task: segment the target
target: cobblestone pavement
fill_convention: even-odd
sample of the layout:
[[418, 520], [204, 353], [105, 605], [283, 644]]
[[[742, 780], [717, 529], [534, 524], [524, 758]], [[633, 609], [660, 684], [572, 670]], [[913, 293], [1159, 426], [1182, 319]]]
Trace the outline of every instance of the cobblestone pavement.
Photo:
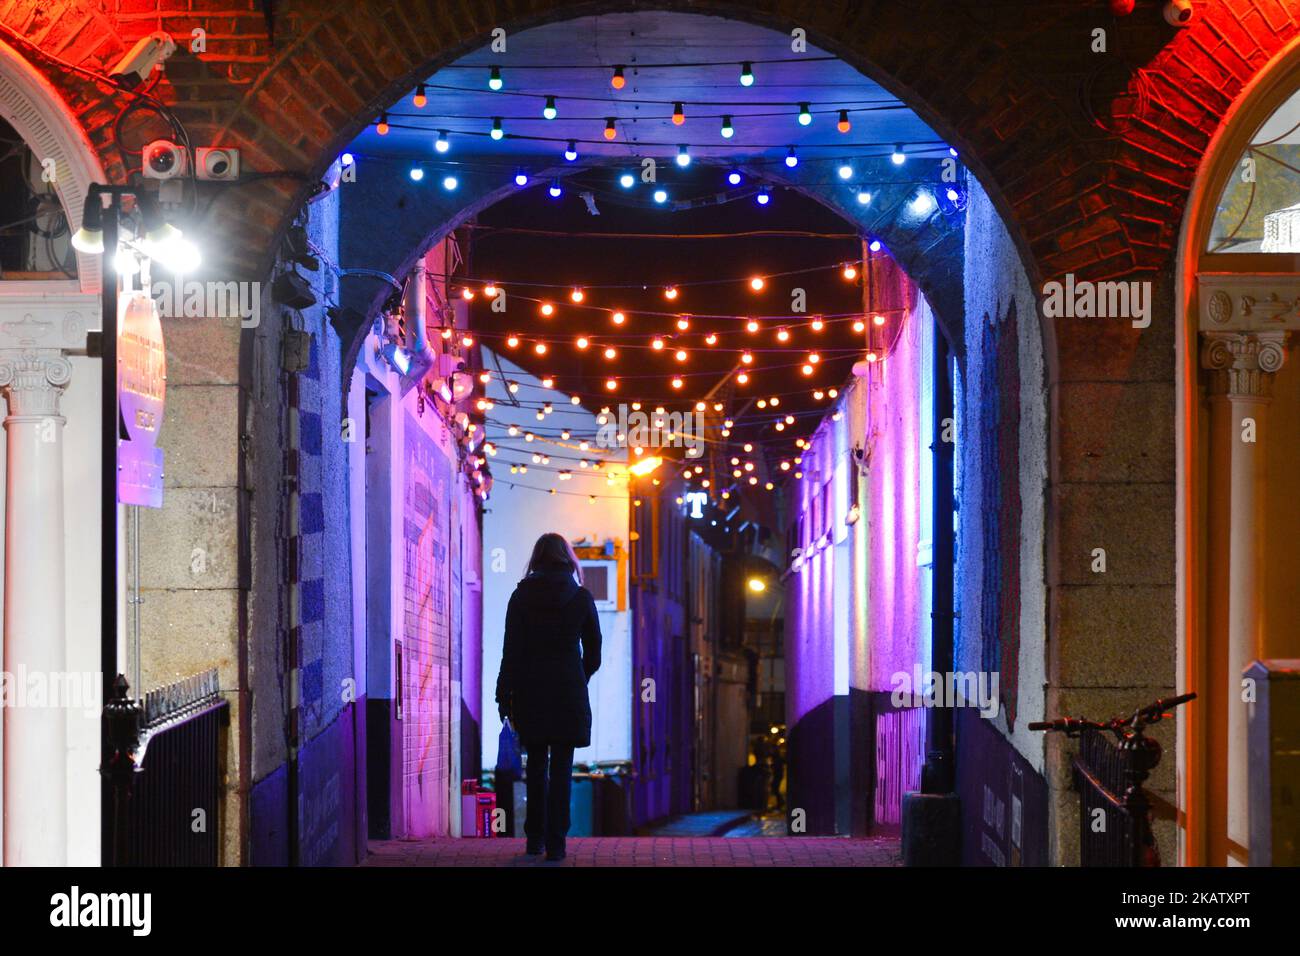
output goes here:
[[703, 867], [826, 866], [851, 867], [888, 867], [902, 865], [897, 838], [768, 837], [601, 837], [568, 839], [567, 858], [559, 863], [546, 863], [542, 857], [525, 856], [523, 839], [451, 839], [372, 841], [365, 866], [412, 867], [439, 866], [530, 866], [545, 868], [560, 866]]

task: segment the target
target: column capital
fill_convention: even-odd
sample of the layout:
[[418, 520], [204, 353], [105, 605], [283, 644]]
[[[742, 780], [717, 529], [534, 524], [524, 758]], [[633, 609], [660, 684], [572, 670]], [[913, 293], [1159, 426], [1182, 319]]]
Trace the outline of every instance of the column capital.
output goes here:
[[1201, 332], [1200, 365], [1211, 373], [1211, 392], [1232, 398], [1267, 399], [1271, 397], [1274, 376], [1285, 362], [1288, 332], [1284, 330], [1242, 332]]
[[60, 349], [0, 349], [0, 385], [8, 404], [8, 414], [4, 424], [17, 420], [38, 420], [60, 416], [60, 398], [72, 375], [71, 363]]

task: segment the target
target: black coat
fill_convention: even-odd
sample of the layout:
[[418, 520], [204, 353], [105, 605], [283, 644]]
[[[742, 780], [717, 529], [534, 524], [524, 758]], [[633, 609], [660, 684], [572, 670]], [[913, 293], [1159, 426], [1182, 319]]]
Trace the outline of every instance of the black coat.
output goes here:
[[531, 573], [518, 584], [507, 607], [502, 663], [495, 692], [499, 710], [508, 714], [522, 741], [529, 742], [578, 746], [589, 746], [592, 718], [586, 685], [601, 663], [601, 635], [598, 615], [591, 592], [579, 585], [568, 570], [558, 569]]

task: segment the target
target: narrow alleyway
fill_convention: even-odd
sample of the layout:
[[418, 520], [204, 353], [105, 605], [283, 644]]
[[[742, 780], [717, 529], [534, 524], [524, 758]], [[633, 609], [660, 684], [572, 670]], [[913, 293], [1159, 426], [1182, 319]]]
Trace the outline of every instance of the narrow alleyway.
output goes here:
[[811, 867], [890, 867], [902, 865], [897, 839], [884, 837], [858, 839], [807, 837], [700, 837], [696, 838], [652, 837], [570, 838], [566, 858], [562, 863], [546, 863], [543, 858], [526, 856], [520, 839], [448, 839], [371, 841], [369, 858], [361, 865], [392, 867], [481, 866], [592, 867], [741, 867], [788, 866]]

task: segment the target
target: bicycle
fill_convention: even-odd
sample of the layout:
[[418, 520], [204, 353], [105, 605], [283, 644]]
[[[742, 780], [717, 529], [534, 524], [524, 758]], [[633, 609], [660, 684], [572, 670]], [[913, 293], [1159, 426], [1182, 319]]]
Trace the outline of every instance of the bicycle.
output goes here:
[[[1073, 739], [1081, 739], [1080, 755], [1074, 759], [1074, 768], [1094, 793], [1080, 787], [1081, 797], [1080, 841], [1081, 865], [1106, 865], [1140, 867], [1157, 867], [1161, 865], [1151, 823], [1151, 802], [1142, 785], [1161, 759], [1162, 749], [1159, 742], [1143, 735], [1147, 727], [1171, 716], [1174, 708], [1196, 699], [1196, 692], [1159, 699], [1125, 716], [1118, 716], [1103, 722], [1071, 717], [1028, 723], [1030, 731], [1060, 732]], [[1103, 820], [1107, 808], [1119, 811], [1131, 825], [1131, 832], [1121, 829], [1119, 839], [1112, 838]], [[1090, 841], [1089, 817], [1093, 818], [1093, 833], [1107, 834], [1108, 839]], [[1098, 809], [1103, 813], [1101, 830], [1095, 830]], [[1107, 734], [1115, 736], [1117, 744], [1112, 745], [1105, 739]]]

